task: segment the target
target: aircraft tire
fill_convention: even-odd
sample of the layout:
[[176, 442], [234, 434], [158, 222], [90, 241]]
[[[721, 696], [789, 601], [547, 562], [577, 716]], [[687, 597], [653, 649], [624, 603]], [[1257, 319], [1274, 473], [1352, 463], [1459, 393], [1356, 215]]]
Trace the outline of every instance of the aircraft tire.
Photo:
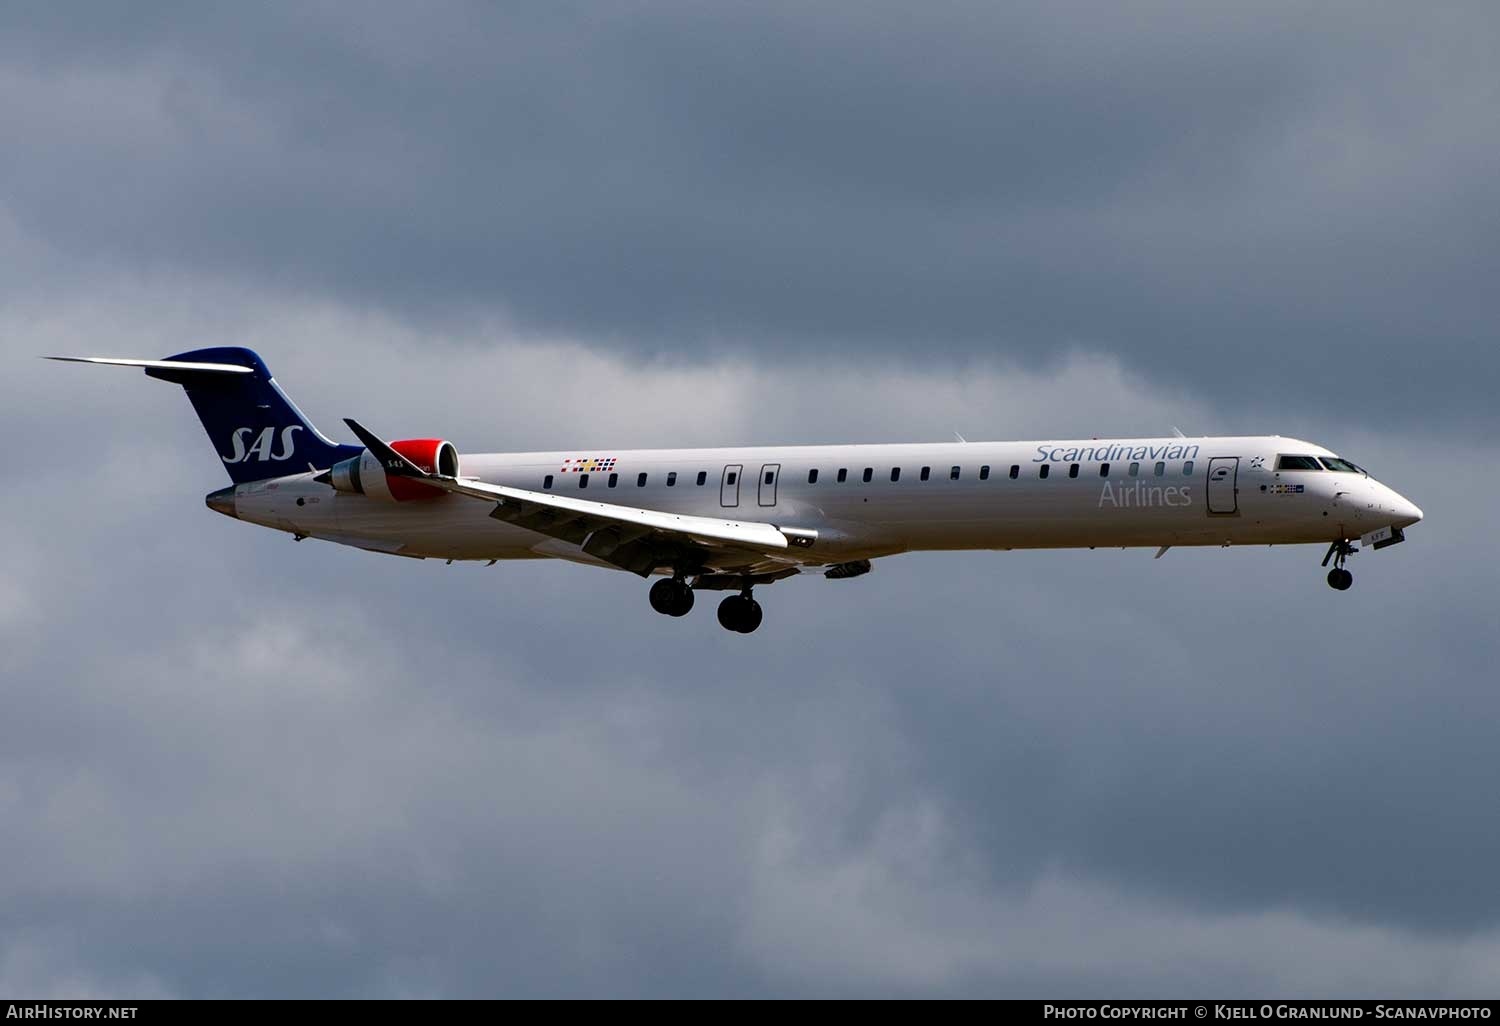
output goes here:
[[732, 595], [722, 600], [718, 606], [717, 617], [721, 626], [727, 630], [738, 632], [738, 621], [739, 605], [742, 600], [740, 596]]
[[680, 603], [678, 592], [679, 586], [690, 593], [686, 608], [691, 608], [691, 591], [675, 580], [664, 578], [655, 582], [651, 587], [648, 595], [651, 606], [655, 611], [664, 615], [683, 615], [674, 611]]
[[762, 624], [763, 612], [758, 602], [747, 596], [741, 595], [732, 595], [724, 599], [720, 604], [718, 610], [718, 618], [721, 625], [726, 629], [737, 633], [748, 634], [753, 632]]
[[747, 634], [753, 633], [761, 624], [763, 616], [762, 609], [759, 603], [752, 599], [746, 599], [742, 611], [743, 615], [738, 629], [740, 633]]

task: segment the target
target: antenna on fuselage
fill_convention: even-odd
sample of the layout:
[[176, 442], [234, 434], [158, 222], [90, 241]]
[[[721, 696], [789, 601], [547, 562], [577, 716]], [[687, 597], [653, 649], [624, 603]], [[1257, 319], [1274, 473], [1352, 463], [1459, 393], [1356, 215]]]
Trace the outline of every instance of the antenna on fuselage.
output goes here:
[[967, 444], [967, 439], [955, 430], [953, 433], [956, 439], [960, 443]]
[[1173, 425], [1172, 430], [1176, 437], [1183, 438], [1187, 437], [1177, 426]]

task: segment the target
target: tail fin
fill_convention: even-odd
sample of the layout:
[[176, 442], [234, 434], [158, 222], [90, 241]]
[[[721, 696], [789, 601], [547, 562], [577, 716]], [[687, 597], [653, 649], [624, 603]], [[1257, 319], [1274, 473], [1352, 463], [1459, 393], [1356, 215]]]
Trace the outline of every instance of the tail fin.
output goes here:
[[247, 348], [221, 347], [186, 352], [161, 360], [131, 360], [82, 357], [85, 362], [144, 367], [146, 375], [183, 386], [231, 479], [239, 484], [303, 471], [327, 469], [340, 460], [360, 455], [361, 447], [334, 443], [317, 431], [280, 388], [259, 356]]

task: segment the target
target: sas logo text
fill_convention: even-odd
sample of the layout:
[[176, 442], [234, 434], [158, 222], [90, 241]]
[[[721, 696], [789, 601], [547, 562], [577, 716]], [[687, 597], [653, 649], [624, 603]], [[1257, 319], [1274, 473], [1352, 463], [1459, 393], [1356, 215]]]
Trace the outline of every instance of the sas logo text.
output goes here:
[[273, 452], [276, 441], [276, 428], [272, 426], [264, 427], [247, 450], [246, 439], [255, 430], [246, 426], [235, 429], [231, 437], [233, 452], [231, 456], [220, 456], [227, 465], [250, 461], [282, 461], [292, 458], [295, 448], [294, 433], [303, 429], [301, 425], [289, 425], [281, 429], [280, 442], [281, 452]]

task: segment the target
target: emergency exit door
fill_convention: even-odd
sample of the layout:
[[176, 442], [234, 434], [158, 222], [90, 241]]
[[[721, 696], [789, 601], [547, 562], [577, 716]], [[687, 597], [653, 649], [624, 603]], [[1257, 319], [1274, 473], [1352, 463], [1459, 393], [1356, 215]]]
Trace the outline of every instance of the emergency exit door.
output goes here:
[[764, 507], [775, 506], [777, 499], [777, 488], [780, 468], [780, 464], [767, 464], [762, 466], [759, 481], [758, 501], [760, 506]]
[[721, 481], [721, 507], [736, 507], [738, 503], [740, 483], [743, 469], [743, 465], [725, 465]]

